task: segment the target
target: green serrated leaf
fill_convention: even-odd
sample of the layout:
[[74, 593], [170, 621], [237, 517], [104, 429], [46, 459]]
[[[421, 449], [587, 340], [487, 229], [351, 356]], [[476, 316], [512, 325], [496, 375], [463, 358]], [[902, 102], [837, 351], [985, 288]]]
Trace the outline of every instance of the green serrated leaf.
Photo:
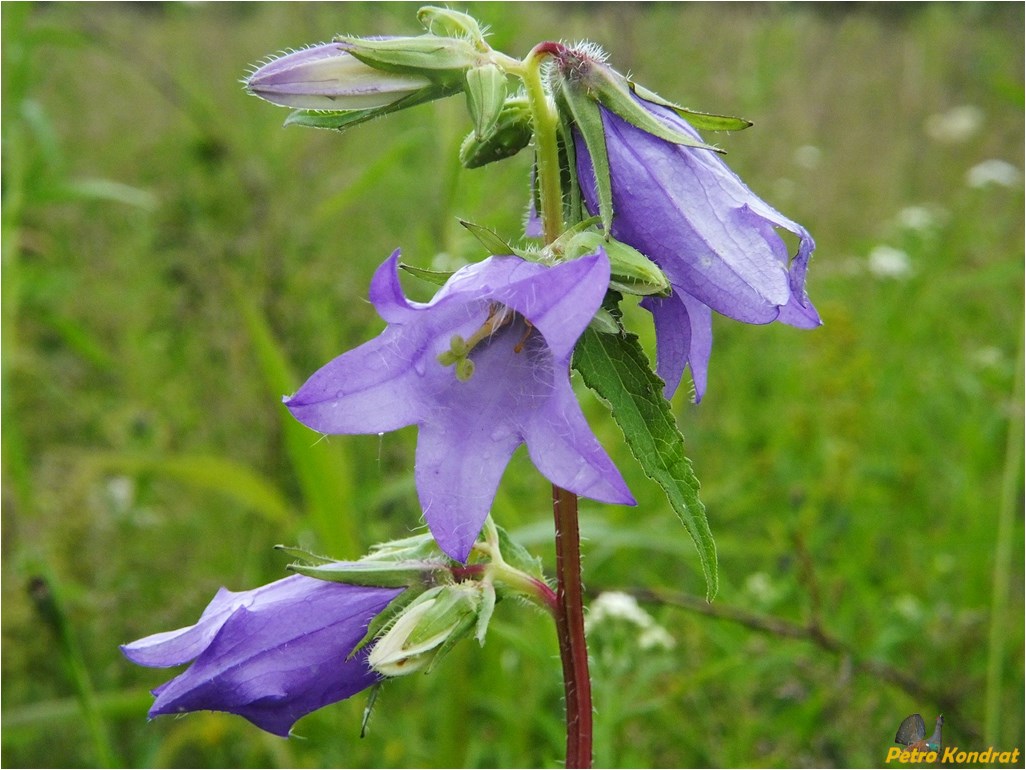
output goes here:
[[718, 591], [717, 557], [715, 543], [706, 518], [704, 506], [699, 498], [699, 482], [684, 452], [684, 439], [678, 428], [669, 404], [662, 394], [664, 382], [652, 372], [648, 359], [635, 336], [624, 332], [618, 335], [601, 334], [587, 328], [574, 351], [573, 366], [582, 376], [586, 385], [607, 402], [614, 418], [621, 429], [632, 453], [648, 476], [659, 484], [696, 545], [707, 583], [707, 599], [711, 600]]

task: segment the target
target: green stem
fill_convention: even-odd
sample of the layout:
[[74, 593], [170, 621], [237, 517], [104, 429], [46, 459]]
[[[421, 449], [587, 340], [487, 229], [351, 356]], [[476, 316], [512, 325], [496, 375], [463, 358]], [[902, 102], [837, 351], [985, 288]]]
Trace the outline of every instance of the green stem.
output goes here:
[[[995, 551], [993, 559], [991, 616], [990, 620], [985, 697], [985, 716], [984, 737], [987, 745], [999, 745], [1003, 661], [1006, 636], [1005, 631], [1008, 626], [1007, 603], [1011, 571], [1013, 532], [1023, 454], [1023, 434], [1018, 419], [1009, 422], [997, 528]], [[1022, 403], [1024, 342], [1020, 334], [1015, 381], [1009, 403]]]
[[521, 76], [525, 86], [534, 124], [534, 137], [537, 162], [537, 182], [540, 193], [544, 239], [547, 245], [557, 239], [563, 229], [561, 181], [557, 138], [558, 116], [555, 106], [542, 81], [541, 74], [541, 65], [544, 58], [554, 51], [554, 43], [541, 43], [534, 48], [525, 60]]

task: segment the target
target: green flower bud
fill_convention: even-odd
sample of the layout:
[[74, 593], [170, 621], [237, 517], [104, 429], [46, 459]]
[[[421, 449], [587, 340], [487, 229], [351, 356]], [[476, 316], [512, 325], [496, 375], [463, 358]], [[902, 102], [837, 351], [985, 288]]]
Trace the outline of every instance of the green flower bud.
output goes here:
[[426, 591], [402, 611], [386, 632], [375, 644], [368, 657], [368, 663], [376, 671], [385, 676], [395, 677], [430, 669], [455, 643], [468, 635], [477, 624], [478, 616], [484, 605], [484, 588], [480, 583], [472, 582], [437, 587]]
[[531, 141], [533, 129], [530, 109], [526, 97], [518, 96], [506, 100], [493, 123], [490, 133], [486, 136], [479, 135], [476, 130], [467, 136], [460, 148], [460, 161], [465, 168], [474, 168], [513, 156], [528, 145]]
[[474, 135], [479, 139], [484, 139], [490, 136], [499, 118], [506, 96], [506, 75], [494, 64], [487, 65], [468, 70], [466, 74], [466, 94], [469, 111], [474, 121], [475, 129]]
[[425, 6], [418, 11], [418, 19], [429, 33], [455, 37], [465, 37], [484, 47], [484, 36], [479, 24], [474, 18], [466, 14], [451, 9], [431, 6]]

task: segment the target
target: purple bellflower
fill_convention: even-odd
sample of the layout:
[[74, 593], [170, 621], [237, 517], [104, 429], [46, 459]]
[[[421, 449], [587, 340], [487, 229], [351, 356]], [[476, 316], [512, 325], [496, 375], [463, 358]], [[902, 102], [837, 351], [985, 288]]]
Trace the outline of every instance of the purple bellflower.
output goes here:
[[[641, 304], [653, 314], [657, 338], [657, 372], [666, 384], [665, 395], [670, 398], [680, 381], [686, 364], [690, 364], [697, 402], [704, 395], [712, 343], [711, 310], [752, 325], [777, 321], [801, 328], [813, 328], [823, 323], [805, 293], [806, 270], [815, 245], [807, 229], [785, 217], [753, 193], [714, 151], [673, 143], [641, 129], [600, 105], [611, 182], [613, 213], [611, 235], [648, 256], [664, 271], [673, 288], [672, 297], [647, 297]], [[586, 206], [593, 215], [599, 211], [594, 165], [581, 135], [575, 130], [577, 169]], [[671, 109], [634, 96], [636, 102], [674, 131], [701, 141], [698, 131]], [[798, 237], [797, 255], [792, 258], [776, 228], [782, 228]]]
[[610, 266], [604, 251], [551, 267], [512, 256], [495, 256], [457, 271], [427, 304], [407, 300], [398, 279], [398, 250], [377, 269], [370, 288], [370, 300], [388, 325], [380, 336], [332, 360], [315, 373], [293, 396], [283, 399], [288, 409], [302, 424], [327, 434], [379, 433], [419, 425], [414, 476], [424, 516], [440, 548], [457, 561], [465, 561], [487, 515], [506, 465], [516, 448], [524, 442], [535, 466], [553, 483], [578, 494], [607, 503], [635, 504], [626, 484], [586, 422], [570, 383], [569, 364], [574, 345], [600, 306], [609, 282]]
[[285, 737], [299, 718], [326, 705], [343, 700], [373, 684], [380, 678], [367, 664], [367, 650], [349, 657], [372, 621], [402, 590], [349, 585], [294, 575], [250, 591], [235, 592], [221, 588], [194, 625], [174, 631], [159, 633], [122, 646], [122, 651], [133, 663], [153, 667], [171, 667], [194, 661], [185, 672], [152, 691], [156, 699], [149, 712], [149, 717], [203, 710], [224, 711], [240, 715], [266, 731]]

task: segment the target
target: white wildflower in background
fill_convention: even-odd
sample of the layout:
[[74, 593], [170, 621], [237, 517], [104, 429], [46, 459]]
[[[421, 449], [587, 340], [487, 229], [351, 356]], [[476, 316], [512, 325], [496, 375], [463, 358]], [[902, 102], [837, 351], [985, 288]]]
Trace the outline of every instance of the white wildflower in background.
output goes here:
[[1008, 162], [997, 159], [988, 159], [974, 166], [967, 172], [966, 179], [968, 186], [975, 188], [981, 188], [991, 184], [1012, 188], [1022, 186], [1023, 182], [1023, 173], [1019, 168]]
[[924, 613], [923, 605], [917, 597], [908, 593], [904, 593], [895, 598], [893, 605], [894, 609], [899, 616], [911, 622], [919, 622], [923, 619]]
[[895, 223], [899, 229], [921, 233], [927, 233], [934, 230], [942, 224], [946, 218], [948, 212], [939, 206], [926, 204], [907, 206], [899, 211], [895, 218]]
[[940, 113], [933, 114], [926, 119], [925, 126], [926, 134], [936, 141], [948, 144], [955, 144], [965, 142], [978, 132], [982, 126], [985, 118], [984, 112], [980, 108], [970, 105], [962, 105]]
[[822, 155], [821, 149], [813, 145], [804, 145], [793, 151], [793, 159], [796, 164], [804, 169], [811, 170], [819, 166]]
[[999, 348], [992, 346], [986, 346], [974, 349], [970, 357], [971, 362], [981, 369], [991, 369], [1000, 367], [1004, 363], [1005, 359], [1003, 352]]
[[775, 586], [770, 576], [765, 572], [759, 572], [751, 573], [746, 579], [745, 584], [745, 592], [751, 596], [754, 603], [764, 607], [772, 606], [780, 597], [780, 592], [779, 587]]
[[591, 605], [585, 623], [586, 632], [590, 634], [600, 627], [619, 623], [635, 626], [640, 632], [637, 637], [638, 646], [642, 649], [662, 648], [670, 651], [675, 645], [675, 640], [665, 628], [656, 623], [652, 616], [642, 609], [634, 597], [624, 592], [610, 591], [599, 595]]
[[867, 259], [869, 271], [874, 275], [881, 278], [889, 278], [896, 279], [905, 278], [911, 275], [913, 271], [910, 256], [904, 250], [881, 244], [873, 248], [869, 254]]

